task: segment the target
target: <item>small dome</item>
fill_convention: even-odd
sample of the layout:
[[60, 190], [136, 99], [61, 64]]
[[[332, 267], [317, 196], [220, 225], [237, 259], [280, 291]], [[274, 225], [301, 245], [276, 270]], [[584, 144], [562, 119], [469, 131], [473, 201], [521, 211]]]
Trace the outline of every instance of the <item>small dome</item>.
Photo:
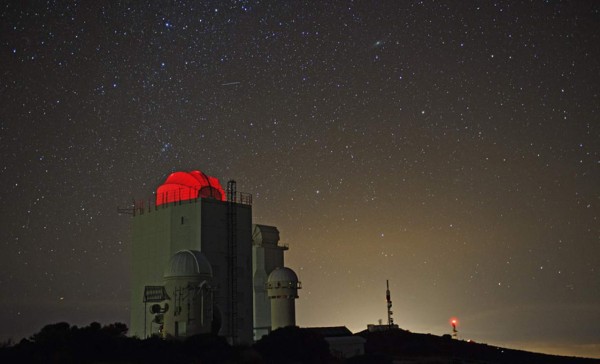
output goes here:
[[291, 282], [298, 283], [298, 278], [296, 274], [292, 269], [285, 267], [280, 267], [282, 268], [277, 268], [271, 272], [268, 278], [268, 283], [283, 282]]
[[200, 251], [194, 250], [182, 250], [178, 252], [171, 258], [169, 266], [165, 273], [164, 277], [179, 277], [190, 276], [205, 275], [212, 276], [212, 267], [207, 259]]

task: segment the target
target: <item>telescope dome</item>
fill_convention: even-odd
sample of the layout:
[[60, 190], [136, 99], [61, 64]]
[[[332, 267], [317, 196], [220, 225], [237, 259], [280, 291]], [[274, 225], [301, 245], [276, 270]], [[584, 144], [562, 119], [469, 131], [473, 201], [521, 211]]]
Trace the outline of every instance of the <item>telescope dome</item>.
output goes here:
[[170, 277], [183, 277], [204, 275], [205, 276], [212, 276], [212, 267], [207, 259], [200, 251], [194, 250], [181, 250], [172, 257], [168, 268], [165, 273], [165, 278]]
[[268, 283], [283, 282], [289, 282], [298, 283], [298, 278], [296, 274], [292, 269], [285, 267], [277, 268], [271, 272], [268, 278]]

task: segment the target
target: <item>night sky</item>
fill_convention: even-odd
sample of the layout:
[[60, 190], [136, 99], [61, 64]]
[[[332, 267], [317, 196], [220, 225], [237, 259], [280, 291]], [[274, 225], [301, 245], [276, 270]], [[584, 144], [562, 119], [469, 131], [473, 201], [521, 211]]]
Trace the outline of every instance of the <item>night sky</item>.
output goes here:
[[396, 324], [409, 331], [441, 335], [450, 332], [449, 317], [459, 317], [459, 338], [529, 350], [600, 357], [600, 1], [170, 1], [4, 2], [0, 10], [0, 133], [1, 177], [0, 338], [20, 340], [52, 322], [66, 321], [72, 324], [128, 322], [131, 216], [117, 214], [117, 207], [128, 207], [134, 199], [147, 199], [171, 171], [199, 169], [222, 180], [237, 179], [238, 190], [253, 194], [254, 222], [277, 226], [289, 249], [285, 263], [297, 272], [303, 285], [297, 305], [297, 323], [302, 326], [346, 325], [355, 332], [386, 317], [385, 282], [389, 278]]

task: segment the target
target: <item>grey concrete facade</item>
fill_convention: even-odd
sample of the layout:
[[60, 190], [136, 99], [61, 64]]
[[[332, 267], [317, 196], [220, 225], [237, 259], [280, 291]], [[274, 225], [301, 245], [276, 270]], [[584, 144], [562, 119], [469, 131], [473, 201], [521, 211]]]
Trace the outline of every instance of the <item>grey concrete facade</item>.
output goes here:
[[271, 331], [271, 303], [267, 293], [266, 285], [268, 276], [273, 270], [284, 266], [284, 252], [288, 247], [279, 245], [280, 236], [277, 227], [255, 224], [253, 228], [252, 236], [253, 240], [252, 246], [253, 262], [254, 304], [254, 340], [257, 340]]
[[180, 250], [198, 250], [206, 257], [212, 266], [215, 310], [219, 312], [221, 327], [219, 334], [228, 338], [236, 337], [236, 343], [251, 343], [253, 336], [252, 234], [252, 211], [250, 205], [234, 204], [236, 218], [237, 292], [237, 310], [236, 333], [230, 332], [230, 293], [228, 277], [228, 202], [211, 199], [194, 199], [166, 204], [138, 211], [133, 219], [133, 231], [131, 277], [131, 309], [130, 336], [147, 337], [155, 333], [147, 306], [144, 302], [144, 286], [160, 286], [164, 284], [163, 275], [171, 257]]

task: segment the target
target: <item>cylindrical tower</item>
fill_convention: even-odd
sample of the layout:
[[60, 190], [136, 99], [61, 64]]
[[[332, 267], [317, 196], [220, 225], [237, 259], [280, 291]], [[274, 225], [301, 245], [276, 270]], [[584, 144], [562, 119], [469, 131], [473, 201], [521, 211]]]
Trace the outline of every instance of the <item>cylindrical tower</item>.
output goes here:
[[173, 256], [164, 276], [166, 292], [170, 297], [169, 308], [164, 315], [164, 321], [163, 336], [178, 338], [210, 332], [213, 318], [213, 294], [210, 284], [212, 276], [212, 267], [206, 258], [201, 252], [194, 250], [183, 250], [178, 252]]
[[271, 330], [284, 327], [291, 326], [295, 326], [295, 304], [294, 300], [298, 297], [297, 290], [302, 287], [294, 271], [285, 267], [277, 268], [270, 273], [267, 282], [267, 293], [271, 303]]

